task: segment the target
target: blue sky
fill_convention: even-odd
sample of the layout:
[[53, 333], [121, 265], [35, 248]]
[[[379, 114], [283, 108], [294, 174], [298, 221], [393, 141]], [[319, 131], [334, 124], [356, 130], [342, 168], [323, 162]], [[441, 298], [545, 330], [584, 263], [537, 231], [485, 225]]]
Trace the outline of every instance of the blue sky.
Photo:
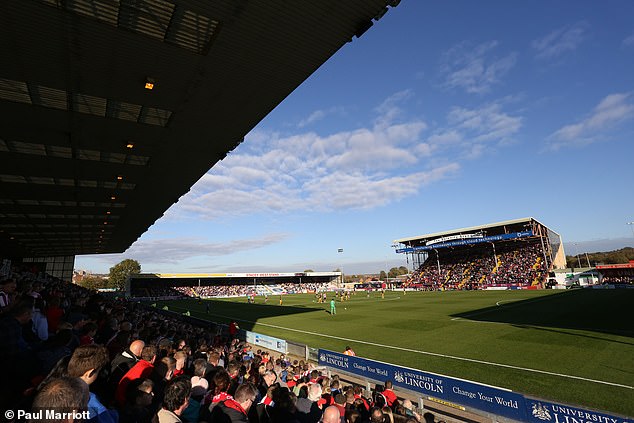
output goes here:
[[484, 2], [403, 0], [362, 36], [342, 48], [248, 134], [242, 144], [208, 172], [124, 254], [76, 257], [76, 268], [104, 273], [123, 258], [139, 259], [144, 272], [325, 271], [341, 267], [347, 273], [374, 272], [406, 262], [391, 249], [393, 239], [523, 217], [533, 216], [562, 235], [568, 254], [634, 245], [634, 197], [632, 188], [634, 170], [634, 1]]

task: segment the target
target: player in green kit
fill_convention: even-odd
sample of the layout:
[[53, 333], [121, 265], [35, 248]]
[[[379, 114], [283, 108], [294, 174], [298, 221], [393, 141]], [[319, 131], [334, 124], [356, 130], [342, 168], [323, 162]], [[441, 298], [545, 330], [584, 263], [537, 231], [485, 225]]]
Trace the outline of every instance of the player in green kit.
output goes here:
[[333, 298], [330, 303], [330, 314], [332, 315], [336, 315], [336, 303], [334, 298]]

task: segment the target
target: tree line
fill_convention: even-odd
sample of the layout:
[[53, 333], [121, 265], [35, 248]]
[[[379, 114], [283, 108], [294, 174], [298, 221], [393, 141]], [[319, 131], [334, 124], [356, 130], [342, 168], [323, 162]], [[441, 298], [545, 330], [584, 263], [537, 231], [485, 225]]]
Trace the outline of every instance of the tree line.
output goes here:
[[109, 273], [107, 278], [94, 275], [89, 275], [82, 278], [78, 283], [82, 287], [95, 290], [100, 289], [115, 289], [120, 290], [124, 288], [127, 278], [131, 275], [141, 273], [141, 266], [138, 261], [131, 259], [125, 259], [109, 269]]
[[626, 247], [621, 249], [607, 252], [584, 253], [580, 253], [575, 256], [571, 255], [566, 256], [567, 267], [571, 268], [588, 267], [588, 262], [590, 263], [590, 267], [594, 267], [598, 264], [620, 264], [627, 263], [631, 260], [634, 260], [634, 248], [630, 247]]

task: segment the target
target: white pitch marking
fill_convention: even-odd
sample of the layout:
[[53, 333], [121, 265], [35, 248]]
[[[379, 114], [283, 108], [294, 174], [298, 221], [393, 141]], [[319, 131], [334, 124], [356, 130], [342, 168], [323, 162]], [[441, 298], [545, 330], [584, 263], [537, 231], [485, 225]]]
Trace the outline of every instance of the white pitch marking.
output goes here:
[[[285, 330], [297, 332], [316, 336], [363, 344], [398, 350], [439, 357], [500, 367], [507, 368], [529, 372], [544, 374], [566, 378], [586, 381], [601, 384], [625, 388], [634, 390], [634, 386], [625, 385], [604, 381], [591, 379], [578, 376], [564, 374], [535, 369], [526, 368], [510, 365], [460, 357], [430, 352], [411, 349], [402, 347], [392, 346], [365, 341], [329, 335], [269, 324], [251, 321], [230, 316], [226, 316], [213, 314], [208, 315], [244, 322]], [[185, 309], [181, 307], [174, 307], [176, 308]]]

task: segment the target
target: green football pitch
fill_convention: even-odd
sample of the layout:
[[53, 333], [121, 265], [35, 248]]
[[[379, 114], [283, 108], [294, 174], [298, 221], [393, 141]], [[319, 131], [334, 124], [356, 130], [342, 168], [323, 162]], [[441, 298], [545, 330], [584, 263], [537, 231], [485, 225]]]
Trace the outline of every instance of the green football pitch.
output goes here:
[[[161, 302], [175, 312], [190, 311], [192, 316], [219, 322], [235, 319], [241, 328], [319, 348], [342, 352], [349, 344], [358, 356], [506, 388], [538, 398], [634, 417], [634, 289], [619, 290], [517, 291], [387, 292], [384, 299], [379, 293], [355, 293], [348, 302], [337, 302], [337, 315], [331, 315], [329, 305], [316, 303], [312, 294], [284, 295], [282, 307], [277, 296], [271, 296], [267, 305], [262, 297], [256, 297], [256, 304], [248, 304], [244, 298], [199, 301], [185, 300]], [[207, 301], [210, 305], [210, 314], [205, 311]], [[328, 301], [334, 296], [329, 292]]]

